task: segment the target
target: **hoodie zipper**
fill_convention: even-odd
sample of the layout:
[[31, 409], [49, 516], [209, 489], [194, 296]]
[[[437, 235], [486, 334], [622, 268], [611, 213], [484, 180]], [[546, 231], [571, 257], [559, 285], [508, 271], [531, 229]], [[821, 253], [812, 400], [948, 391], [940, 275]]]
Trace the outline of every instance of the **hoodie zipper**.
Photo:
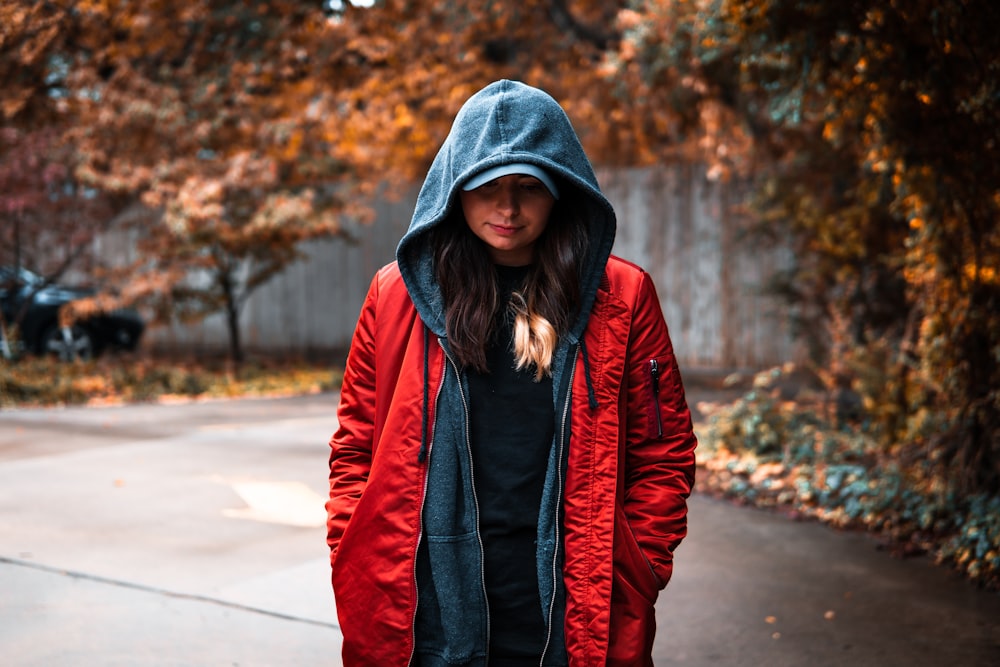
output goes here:
[[[472, 488], [472, 495], [476, 524], [476, 535], [480, 556], [480, 580], [482, 597], [484, 601], [488, 599], [485, 582], [484, 547], [479, 527], [479, 505], [475, 485], [475, 478], [472, 457], [471, 443], [469, 439], [470, 419], [470, 412], [467, 398], [461, 384], [461, 374], [457, 365], [450, 356], [439, 339], [447, 364], [451, 366], [457, 381], [463, 408], [465, 424], [464, 430], [466, 451], [468, 456], [470, 481]], [[489, 661], [489, 651], [491, 627], [488, 602], [486, 608], [486, 629], [485, 640], [487, 665]], [[442, 393], [439, 387], [438, 396]]]
[[659, 365], [657, 359], [650, 359], [648, 363], [652, 389], [652, 402], [651, 407], [655, 415], [657, 431], [657, 437], [663, 437], [663, 427], [662, 418], [659, 407], [660, 373]]
[[486, 663], [489, 664], [489, 649], [491, 637], [491, 622], [485, 580], [484, 547], [479, 526], [479, 520], [480, 512], [474, 472], [473, 457], [469, 436], [470, 424], [470, 411], [467, 398], [461, 384], [461, 375], [457, 365], [446, 352], [445, 354], [454, 371], [458, 384], [464, 412], [465, 426], [464, 430], [466, 451], [468, 456], [470, 481], [476, 525], [476, 535], [480, 558], [480, 578], [482, 598], [486, 606], [485, 610], [486, 626], [485, 643]]
[[[424, 468], [423, 475], [423, 484], [418, 521], [418, 532], [417, 551], [414, 557], [412, 574], [416, 596], [413, 616], [411, 620], [411, 654], [407, 665], [412, 665], [416, 649], [416, 622], [417, 608], [419, 604], [419, 585], [417, 577], [417, 560], [419, 552], [419, 545], [423, 538], [423, 515], [426, 500], [429, 471], [430, 459], [436, 424], [436, 416], [438, 412], [438, 406], [444, 383], [442, 380], [438, 386], [434, 399], [435, 413], [435, 420], [430, 424], [429, 440], [427, 444], [428, 449], [423, 464]], [[446, 360], [442, 364], [442, 376], [446, 370]]]
[[558, 516], [563, 495], [562, 462], [565, 445], [567, 421], [571, 404], [572, 389], [579, 346], [573, 355], [573, 362], [569, 364], [569, 376], [567, 384], [567, 391], [562, 411], [560, 426], [558, 455], [556, 459], [557, 489], [557, 500], [555, 527], [555, 547], [553, 552], [552, 567], [553, 582], [547, 617], [547, 625], [546, 642], [541, 656], [540, 667], [544, 664], [552, 640], [553, 618], [557, 589], [556, 578], [561, 576], [558, 566], [559, 545], [561, 541], [561, 523]]

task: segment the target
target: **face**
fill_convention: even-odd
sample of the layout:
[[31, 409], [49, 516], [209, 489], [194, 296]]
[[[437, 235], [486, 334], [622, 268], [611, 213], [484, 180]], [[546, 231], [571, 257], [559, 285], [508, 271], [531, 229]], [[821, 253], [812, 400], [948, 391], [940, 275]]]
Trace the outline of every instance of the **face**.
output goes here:
[[473, 190], [460, 192], [460, 201], [466, 222], [474, 234], [485, 243], [493, 261], [498, 264], [510, 266], [522, 266], [532, 263], [535, 243], [546, 227], [555, 199], [543, 183], [536, 178], [528, 175], [511, 174], [495, 179]]

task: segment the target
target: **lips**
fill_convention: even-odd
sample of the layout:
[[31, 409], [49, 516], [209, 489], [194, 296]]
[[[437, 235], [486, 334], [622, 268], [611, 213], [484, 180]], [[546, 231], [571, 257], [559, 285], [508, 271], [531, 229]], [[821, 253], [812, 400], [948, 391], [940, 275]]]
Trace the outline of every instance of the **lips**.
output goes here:
[[520, 227], [489, 224], [489, 228], [499, 235], [511, 235], [517, 232], [520, 228]]

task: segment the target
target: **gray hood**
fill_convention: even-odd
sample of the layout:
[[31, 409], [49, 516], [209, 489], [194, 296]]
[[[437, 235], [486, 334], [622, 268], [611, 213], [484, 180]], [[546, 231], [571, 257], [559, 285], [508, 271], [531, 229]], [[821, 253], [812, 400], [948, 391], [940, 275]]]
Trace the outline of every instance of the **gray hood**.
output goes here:
[[491, 84], [472, 96], [458, 112], [450, 132], [432, 164], [420, 191], [410, 225], [397, 247], [398, 265], [407, 289], [422, 320], [438, 337], [446, 335], [442, 298], [433, 274], [433, 250], [427, 242], [427, 231], [448, 218], [462, 184], [486, 169], [514, 162], [529, 163], [540, 167], [559, 180], [560, 199], [585, 197], [589, 231], [588, 255], [583, 263], [581, 311], [569, 334], [572, 339], [578, 338], [585, 326], [614, 241], [616, 220], [612, 206], [601, 192], [592, 167], [566, 114], [556, 101], [545, 92], [518, 82], [503, 80]]

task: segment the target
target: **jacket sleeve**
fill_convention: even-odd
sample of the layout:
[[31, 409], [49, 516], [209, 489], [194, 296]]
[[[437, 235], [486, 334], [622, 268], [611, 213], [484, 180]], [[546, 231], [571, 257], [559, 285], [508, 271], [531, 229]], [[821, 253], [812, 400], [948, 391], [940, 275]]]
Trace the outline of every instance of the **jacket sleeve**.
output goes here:
[[636, 538], [662, 585], [669, 581], [672, 570], [673, 552], [687, 533], [687, 500], [694, 485], [696, 439], [668, 329], [650, 276], [644, 272], [634, 307], [628, 354], [629, 389], [625, 457], [625, 484], [624, 511]]
[[367, 482], [372, 460], [375, 425], [375, 367], [376, 359], [375, 328], [378, 297], [378, 277], [371, 282], [353, 337], [346, 364], [338, 410], [338, 427], [330, 442], [329, 472], [329, 498], [326, 504], [328, 534], [327, 539], [331, 552], [331, 563], [335, 558], [338, 546]]

